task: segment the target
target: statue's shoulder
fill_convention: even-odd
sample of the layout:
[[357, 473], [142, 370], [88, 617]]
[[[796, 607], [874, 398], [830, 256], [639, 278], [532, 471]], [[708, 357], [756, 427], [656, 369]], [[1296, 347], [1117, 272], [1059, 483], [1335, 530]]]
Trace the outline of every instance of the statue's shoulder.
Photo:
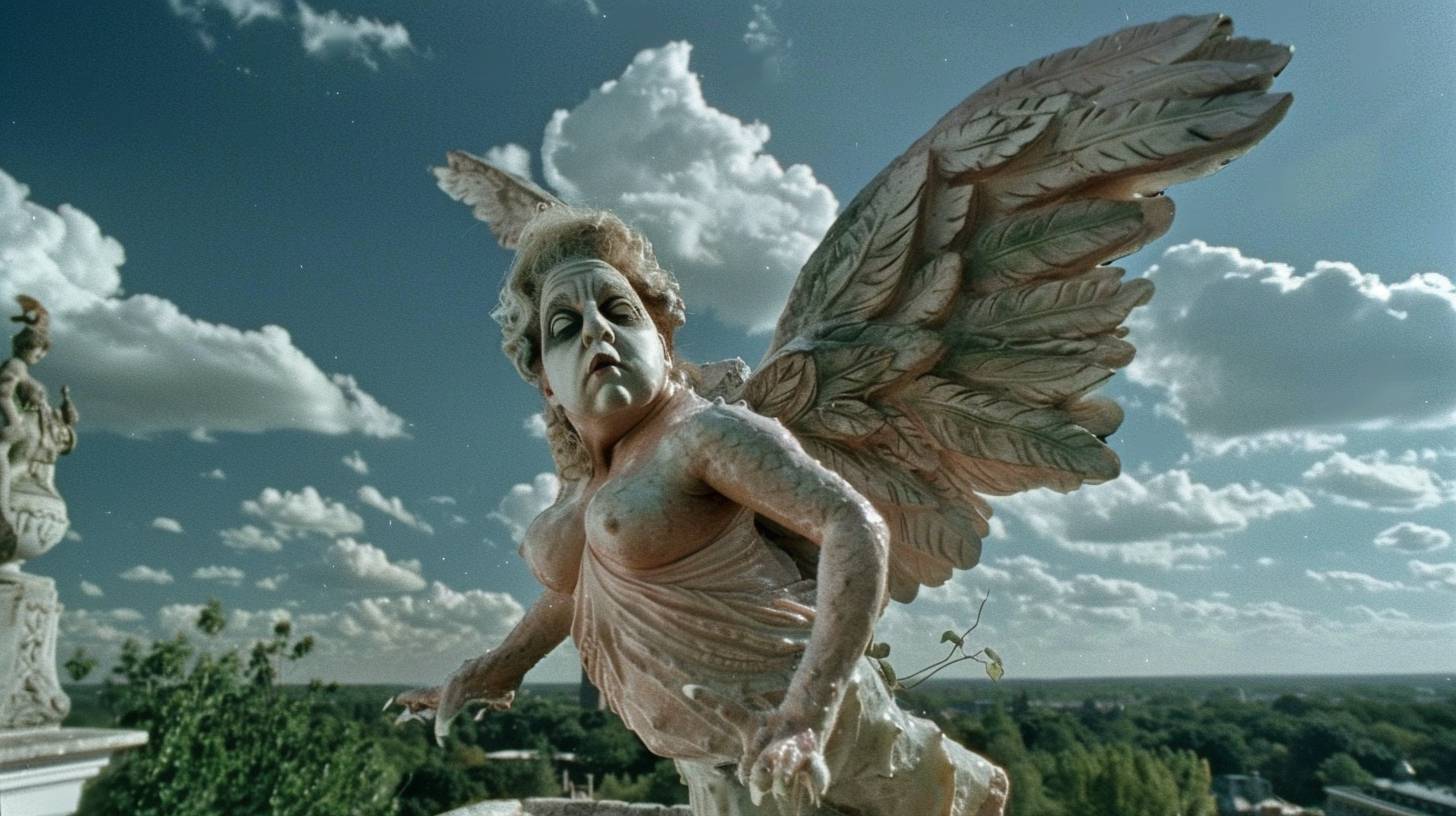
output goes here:
[[695, 396], [696, 402], [677, 425], [676, 433], [684, 445], [696, 454], [708, 456], [749, 443], [793, 444], [793, 437], [778, 420], [758, 413], [741, 401], [729, 402], [721, 398], [710, 400]]

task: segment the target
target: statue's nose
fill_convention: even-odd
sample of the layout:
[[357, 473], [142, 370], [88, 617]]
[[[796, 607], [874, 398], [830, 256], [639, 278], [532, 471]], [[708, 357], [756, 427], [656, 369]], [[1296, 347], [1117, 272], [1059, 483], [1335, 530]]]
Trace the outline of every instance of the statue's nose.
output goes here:
[[584, 319], [581, 335], [584, 347], [590, 347], [593, 343], [600, 341], [609, 343], [613, 342], [615, 336], [610, 323], [599, 311], [592, 310]]

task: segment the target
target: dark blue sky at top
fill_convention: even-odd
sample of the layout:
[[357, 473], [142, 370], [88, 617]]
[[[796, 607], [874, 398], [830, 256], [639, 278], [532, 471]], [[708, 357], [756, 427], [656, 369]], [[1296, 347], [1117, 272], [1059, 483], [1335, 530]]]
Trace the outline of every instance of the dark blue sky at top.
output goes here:
[[[247, 328], [277, 323], [326, 372], [344, 372], [409, 423], [410, 439], [385, 441], [290, 432], [220, 436], [216, 444], [197, 444], [176, 433], [142, 441], [83, 430], [80, 448], [61, 465], [60, 483], [84, 542], [61, 545], [36, 568], [66, 581], [113, 574], [134, 563], [173, 565], [177, 574], [230, 558], [261, 578], [268, 556], [222, 551], [214, 530], [245, 523], [238, 504], [268, 485], [350, 499], [361, 480], [337, 461], [357, 448], [371, 464], [369, 481], [436, 524], [429, 539], [364, 510], [369, 539], [399, 558], [420, 558], [426, 578], [532, 596], [536, 589], [501, 528], [486, 517], [509, 486], [550, 467], [543, 445], [520, 428], [540, 402], [498, 352], [498, 329], [487, 316], [509, 257], [466, 209], [440, 193], [426, 171], [448, 151], [517, 142], [536, 152], [553, 109], [573, 107], [645, 49], [688, 39], [709, 105], [773, 129], [767, 148], [783, 165], [807, 162], [843, 203], [962, 96], [1007, 69], [1127, 25], [1205, 8], [1169, 3], [925, 2], [782, 3], [773, 16], [793, 44], [782, 70], [774, 75], [741, 41], [750, 4], [601, 2], [600, 19], [573, 2], [349, 2], [341, 11], [405, 23], [417, 50], [372, 71], [356, 62], [307, 57], [289, 24], [213, 25], [217, 48], [208, 52], [165, 2], [94, 3], [11, 0], [0, 12], [0, 165], [46, 207], [75, 204], [126, 247], [123, 287], [166, 297], [194, 318]], [[1198, 238], [1306, 269], [1318, 259], [1344, 260], [1394, 281], [1427, 270], [1455, 272], [1456, 101], [1449, 90], [1456, 73], [1456, 5], [1433, 1], [1371, 4], [1221, 3], [1244, 33], [1296, 44], [1296, 58], [1277, 85], [1297, 96], [1289, 117], [1261, 147], [1218, 176], [1175, 192], [1180, 214], [1169, 234], [1126, 265], [1139, 273], [1168, 245]], [[691, 312], [678, 346], [690, 359], [757, 358], [766, 342]], [[1150, 415], [1118, 440], [1125, 461], [1167, 468], [1179, 457], [1182, 437], [1170, 421]], [[211, 594], [250, 609], [264, 603], [248, 585], [194, 590], [110, 582], [104, 605], [150, 609], [173, 596]], [[470, 525], [452, 528], [426, 496], [454, 495]], [[154, 516], [175, 517], [188, 529], [181, 540], [147, 526]], [[1294, 477], [1301, 467], [1273, 465], [1261, 478]], [[1242, 479], [1237, 463], [1214, 463], [1209, 472]], [[329, 602], [329, 588], [289, 590]], [[227, 470], [226, 482], [197, 478], [217, 466]]]

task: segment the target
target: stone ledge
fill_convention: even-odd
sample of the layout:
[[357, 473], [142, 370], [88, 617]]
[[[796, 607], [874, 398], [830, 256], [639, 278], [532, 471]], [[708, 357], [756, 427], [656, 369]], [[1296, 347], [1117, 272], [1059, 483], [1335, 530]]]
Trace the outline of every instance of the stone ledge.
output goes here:
[[0, 769], [24, 766], [34, 766], [94, 754], [106, 754], [146, 744], [149, 735], [143, 731], [85, 728], [38, 728], [0, 732]]
[[491, 800], [476, 803], [444, 813], [439, 816], [692, 816], [689, 805], [666, 805], [646, 803], [630, 803], [606, 800], [600, 801], [557, 798], [532, 798], [523, 800]]

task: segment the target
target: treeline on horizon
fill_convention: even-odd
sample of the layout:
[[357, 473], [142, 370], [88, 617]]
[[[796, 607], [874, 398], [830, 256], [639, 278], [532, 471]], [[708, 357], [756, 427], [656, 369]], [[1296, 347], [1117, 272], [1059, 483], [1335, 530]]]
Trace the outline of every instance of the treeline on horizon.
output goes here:
[[[481, 799], [560, 795], [563, 770], [581, 787], [591, 774], [598, 798], [669, 803], [687, 801], [671, 763], [651, 755], [612, 713], [578, 707], [573, 685], [526, 687], [512, 710], [457, 720], [445, 748], [436, 747], [428, 724], [393, 724], [395, 713], [380, 711], [391, 690], [378, 686], [278, 685], [285, 664], [307, 659], [313, 640], [296, 636], [286, 622], [248, 652], [221, 650], [214, 639], [225, 623], [220, 606], [211, 604], [197, 621], [201, 636], [127, 645], [112, 676], [101, 685], [73, 685], [70, 726], [139, 728], [151, 734], [149, 745], [122, 755], [86, 790], [81, 815], [263, 813], [281, 816], [373, 815], [432, 816]], [[1365, 783], [1408, 760], [1423, 781], [1449, 785], [1456, 780], [1456, 695], [1449, 678], [1189, 678], [1069, 681], [933, 682], [901, 695], [902, 706], [937, 722], [948, 735], [1006, 768], [1012, 780], [1012, 816], [1214, 816], [1210, 782], [1213, 775], [1257, 773], [1270, 780], [1277, 795], [1302, 805], [1323, 805], [1325, 785]], [[489, 760], [488, 752], [534, 748], [535, 760]], [[75, 680], [95, 665], [79, 654], [66, 663]], [[571, 762], [552, 761], [559, 754], [574, 754]]]

